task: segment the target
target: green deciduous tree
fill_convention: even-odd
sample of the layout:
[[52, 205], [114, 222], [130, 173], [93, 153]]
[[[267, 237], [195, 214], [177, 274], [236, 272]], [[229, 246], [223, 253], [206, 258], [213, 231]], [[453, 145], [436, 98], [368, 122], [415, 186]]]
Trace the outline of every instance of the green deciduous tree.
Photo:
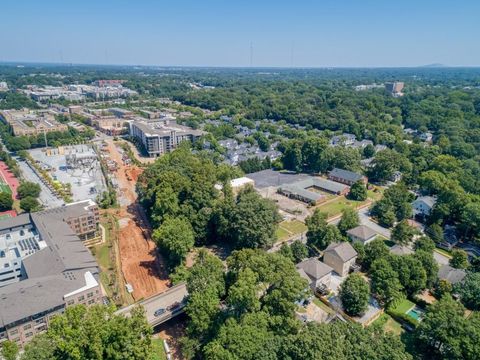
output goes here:
[[2, 357], [6, 360], [16, 360], [19, 350], [18, 345], [14, 342], [7, 340], [2, 343], [1, 351]]
[[24, 181], [23, 180], [17, 190], [17, 191], [20, 198], [30, 197], [37, 198], [39, 197], [41, 190], [40, 185], [32, 182]]
[[417, 328], [415, 334], [417, 340], [420, 348], [424, 354], [431, 358], [450, 360], [458, 360], [473, 359], [477, 358], [480, 351], [480, 344], [477, 339], [480, 334], [480, 322], [477, 316], [474, 316], [470, 319], [465, 319], [463, 306], [459, 303], [453, 300], [449, 295], [445, 295], [438, 301], [430, 306], [423, 320]]
[[370, 288], [367, 282], [363, 279], [361, 275], [357, 274], [350, 274], [347, 278], [341, 285], [339, 294], [344, 309], [347, 314], [354, 316], [361, 314], [367, 309], [368, 303], [370, 296]]
[[459, 294], [462, 302], [466, 307], [472, 310], [480, 310], [480, 273], [469, 273], [467, 275], [462, 283], [458, 284], [454, 287], [455, 292]]
[[34, 212], [40, 210], [41, 206], [37, 199], [36, 199], [32, 197], [26, 197], [20, 200], [20, 208], [26, 212]]
[[272, 201], [263, 198], [251, 188], [247, 188], [239, 194], [231, 217], [229, 230], [232, 235], [237, 248], [265, 248], [271, 245], [275, 242], [277, 225], [281, 219], [276, 206]]
[[469, 266], [468, 260], [468, 256], [466, 252], [462, 250], [453, 249], [452, 253], [452, 257], [449, 261], [449, 264], [453, 267], [459, 269], [465, 269]]
[[[57, 315], [50, 323], [48, 331], [26, 349], [23, 360], [37, 359], [46, 360], [46, 356], [53, 355], [48, 359], [64, 359], [81, 360], [85, 359], [100, 360], [133, 359], [148, 360], [152, 351], [151, 346], [151, 338], [152, 330], [148, 324], [141, 308], [133, 308], [130, 318], [114, 314], [114, 309], [101, 305], [87, 307], [80, 305], [72, 307], [68, 307], [63, 315]], [[38, 347], [34, 348], [35, 343]]]
[[418, 233], [414, 228], [410, 226], [406, 220], [401, 220], [393, 229], [391, 235], [391, 239], [397, 243], [402, 245], [406, 245], [410, 244], [413, 240], [414, 235]]
[[180, 264], [185, 258], [187, 254], [194, 245], [194, 236], [192, 228], [189, 222], [182, 218], [167, 218], [159, 228], [154, 231], [153, 235], [153, 239], [162, 252], [165, 254], [170, 264], [173, 266]]
[[338, 224], [338, 228], [342, 234], [342, 235], [346, 235], [346, 232], [351, 229], [359, 225], [360, 221], [359, 222], [359, 217], [357, 211], [349, 207], [346, 207], [342, 212], [342, 216]]
[[375, 260], [372, 265], [370, 271], [372, 292], [377, 299], [382, 303], [387, 304], [401, 297], [402, 295], [401, 291], [403, 289], [398, 277], [398, 273], [393, 269], [388, 260], [380, 258], [382, 259]]
[[348, 198], [353, 200], [360, 201], [364, 201], [366, 200], [368, 196], [367, 189], [364, 183], [363, 182], [359, 180], [351, 186], [350, 191], [348, 195]]
[[327, 213], [322, 213], [319, 209], [315, 209], [314, 213], [309, 217], [307, 217], [305, 221], [308, 229], [306, 234], [308, 243], [315, 246], [321, 250], [325, 249], [330, 243], [341, 241], [342, 237], [339, 230], [336, 226], [330, 225], [326, 222], [327, 217]]
[[12, 196], [9, 192], [0, 192], [0, 211], [4, 211], [11, 210], [13, 205], [13, 201]]

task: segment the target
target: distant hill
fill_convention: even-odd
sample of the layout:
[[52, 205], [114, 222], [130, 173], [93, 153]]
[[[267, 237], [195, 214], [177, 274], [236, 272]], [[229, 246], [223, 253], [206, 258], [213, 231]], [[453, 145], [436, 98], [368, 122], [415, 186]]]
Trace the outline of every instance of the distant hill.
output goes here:
[[447, 67], [446, 65], [439, 63], [432, 63], [434, 64], [429, 64], [420, 66], [418, 67], [429, 68], [434, 68]]

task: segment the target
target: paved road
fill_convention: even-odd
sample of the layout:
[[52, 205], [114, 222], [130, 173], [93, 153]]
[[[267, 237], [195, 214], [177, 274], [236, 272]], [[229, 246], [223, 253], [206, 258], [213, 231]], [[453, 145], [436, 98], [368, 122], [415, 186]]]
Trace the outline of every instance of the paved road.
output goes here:
[[388, 229], [381, 226], [375, 222], [371, 220], [368, 214], [369, 210], [368, 208], [364, 208], [358, 211], [360, 222], [363, 225], [365, 225], [369, 227], [379, 234], [388, 239], [390, 239], [391, 235], [391, 231]]
[[[185, 284], [179, 284], [164, 292], [137, 303], [121, 309], [116, 312], [118, 314], [122, 314], [129, 316], [130, 311], [136, 306], [139, 305], [143, 306], [146, 312], [146, 318], [150, 325], [156, 326], [182, 313], [183, 313], [184, 303], [184, 299], [188, 294]], [[154, 312], [160, 309], [166, 309], [176, 303], [181, 303], [176, 312], [166, 311], [161, 316], [155, 317]]]
[[65, 203], [63, 200], [56, 197], [40, 179], [34, 172], [26, 162], [21, 160], [17, 156], [15, 159], [18, 163], [24, 179], [27, 181], [33, 182], [39, 184], [41, 188], [41, 192], [39, 198], [40, 201], [45, 208], [52, 208], [61, 206]]

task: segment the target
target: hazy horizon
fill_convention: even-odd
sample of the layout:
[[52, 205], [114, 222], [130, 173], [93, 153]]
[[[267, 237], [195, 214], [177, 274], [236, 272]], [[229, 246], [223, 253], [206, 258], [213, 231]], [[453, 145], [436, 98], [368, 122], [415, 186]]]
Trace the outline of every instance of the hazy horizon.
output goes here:
[[480, 3], [465, 0], [457, 2], [426, 0], [421, 2], [410, 0], [395, 3], [370, 0], [360, 2], [353, 0], [336, 1], [332, 0], [317, 1], [301, 0], [294, 3], [287, 1], [245, 1], [238, 3], [209, 0], [200, 3], [192, 0], [183, 0], [175, 2], [144, 0], [137, 1], [117, 0], [70, 2], [55, 0], [34, 1], [30, 0], [19, 1], [7, 0], [2, 4], [2, 20], [0, 30], [4, 35], [0, 41], [0, 62], [57, 63], [63, 64], [186, 67], [337, 68], [377, 68], [418, 67], [433, 64], [441, 64], [448, 67], [480, 67], [480, 49], [477, 38], [480, 33], [480, 23], [475, 19], [480, 10]]

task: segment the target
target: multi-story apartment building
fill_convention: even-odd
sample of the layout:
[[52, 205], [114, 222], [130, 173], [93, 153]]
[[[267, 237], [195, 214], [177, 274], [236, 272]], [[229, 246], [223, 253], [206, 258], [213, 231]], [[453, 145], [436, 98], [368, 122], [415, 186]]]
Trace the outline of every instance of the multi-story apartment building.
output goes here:
[[79, 238], [84, 241], [98, 236], [99, 224], [100, 217], [99, 213], [99, 209], [97, 205], [93, 200], [88, 199], [86, 200], [80, 201], [57, 208], [46, 210], [43, 212], [57, 219], [66, 222]]
[[0, 119], [5, 123], [11, 126], [14, 135], [19, 136], [25, 135], [28, 136], [41, 134], [56, 131], [64, 131], [68, 130], [68, 126], [57, 121], [55, 119], [54, 113], [49, 110], [38, 110], [36, 111], [32, 110], [25, 109], [21, 110], [5, 110], [0, 112]]
[[99, 272], [97, 263], [83, 243], [63, 218], [69, 210], [76, 211], [77, 206], [71, 207], [65, 206], [55, 213], [55, 209], [29, 214], [24, 214], [0, 221], [0, 343], [5, 340], [15, 341], [21, 347], [37, 334], [46, 330], [53, 316], [63, 312], [66, 307], [78, 304], [92, 305], [102, 301], [102, 292], [98, 280]]
[[177, 124], [176, 121], [169, 118], [163, 118], [165, 119], [141, 120], [134, 120], [129, 123], [130, 135], [139, 139], [147, 152], [149, 157], [157, 157], [173, 150], [183, 141], [187, 140], [192, 142], [205, 133], [201, 130], [197, 130]]

